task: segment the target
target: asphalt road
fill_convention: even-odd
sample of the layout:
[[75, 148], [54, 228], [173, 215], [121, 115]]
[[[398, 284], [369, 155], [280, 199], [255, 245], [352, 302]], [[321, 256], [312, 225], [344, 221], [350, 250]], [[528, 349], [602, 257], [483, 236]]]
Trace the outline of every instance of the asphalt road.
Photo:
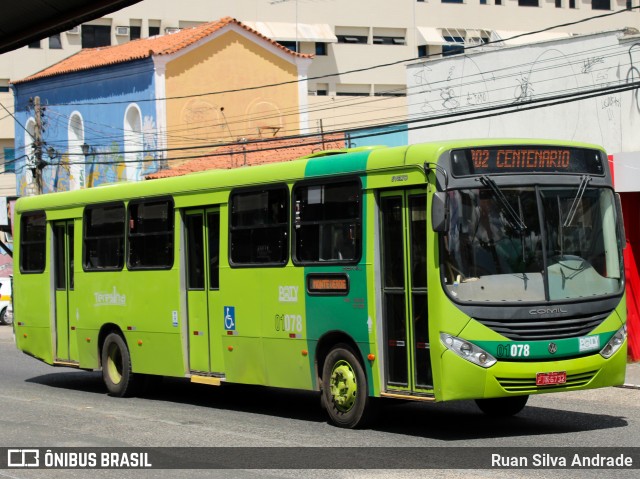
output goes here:
[[[318, 395], [314, 393], [235, 385], [216, 387], [192, 384], [184, 379], [164, 379], [142, 397], [120, 399], [107, 396], [99, 373], [51, 367], [21, 353], [15, 347], [10, 327], [0, 325], [0, 447], [170, 447], [289, 447], [294, 455], [299, 447], [446, 447], [460, 454], [456, 447], [489, 447], [498, 450], [511, 447], [543, 448], [550, 447], [640, 447], [640, 389], [610, 388], [572, 393], [531, 396], [527, 407], [515, 418], [497, 421], [481, 414], [473, 402], [433, 403], [386, 403], [376, 423], [369, 429], [355, 431], [339, 429], [328, 424], [320, 408]], [[498, 478], [523, 477], [638, 477], [638, 470], [459, 470], [344, 470], [344, 456], [328, 463], [329, 470], [317, 469], [304, 471], [287, 469], [181, 470], [50, 470], [0, 469], [0, 478], [106, 477], [332, 477], [448, 477]]]

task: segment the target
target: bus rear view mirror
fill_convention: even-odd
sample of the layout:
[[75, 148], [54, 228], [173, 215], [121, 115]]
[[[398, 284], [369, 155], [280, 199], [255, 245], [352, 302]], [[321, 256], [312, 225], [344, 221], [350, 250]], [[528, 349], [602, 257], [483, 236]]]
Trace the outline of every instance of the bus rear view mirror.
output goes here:
[[622, 249], [626, 249], [626, 234], [624, 225], [622, 205], [621, 204], [621, 198], [619, 193], [615, 193], [615, 202], [617, 221], [618, 233], [620, 237], [620, 241], [621, 243]]
[[448, 197], [446, 192], [435, 192], [432, 198], [431, 219], [433, 232], [446, 232], [448, 228]]

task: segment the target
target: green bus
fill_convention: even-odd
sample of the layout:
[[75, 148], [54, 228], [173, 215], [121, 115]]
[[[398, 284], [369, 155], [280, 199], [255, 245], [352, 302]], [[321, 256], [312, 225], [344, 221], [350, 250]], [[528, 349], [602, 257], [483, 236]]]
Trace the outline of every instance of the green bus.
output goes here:
[[556, 141], [484, 140], [436, 142], [399, 147], [369, 147], [321, 152], [295, 161], [20, 198], [16, 206], [14, 302], [16, 343], [20, 350], [51, 365], [101, 371], [108, 392], [115, 396], [133, 395], [152, 375], [181, 377], [205, 384], [238, 383], [318, 391], [331, 422], [342, 427], [363, 426], [379, 397], [424, 401], [473, 399], [485, 413], [508, 415], [520, 412], [531, 394], [580, 390], [624, 383], [627, 341], [622, 248], [625, 241], [619, 199], [614, 192], [606, 154], [599, 146]]

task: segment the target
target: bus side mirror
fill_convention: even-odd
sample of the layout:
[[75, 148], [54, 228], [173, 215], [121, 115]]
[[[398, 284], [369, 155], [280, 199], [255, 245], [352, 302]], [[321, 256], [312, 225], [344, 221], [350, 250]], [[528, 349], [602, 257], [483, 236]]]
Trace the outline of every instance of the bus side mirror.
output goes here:
[[449, 211], [448, 206], [448, 196], [446, 192], [435, 192], [432, 198], [431, 217], [432, 228], [434, 232], [445, 233], [448, 229], [448, 217]]
[[622, 249], [626, 249], [626, 234], [624, 224], [622, 208], [621, 202], [621, 198], [619, 193], [615, 193], [615, 202], [617, 221], [618, 233], [620, 237], [620, 241], [622, 244]]

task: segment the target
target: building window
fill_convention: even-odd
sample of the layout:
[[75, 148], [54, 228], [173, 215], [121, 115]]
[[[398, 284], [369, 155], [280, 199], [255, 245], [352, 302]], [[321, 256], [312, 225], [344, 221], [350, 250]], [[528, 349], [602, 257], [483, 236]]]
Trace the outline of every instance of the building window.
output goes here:
[[293, 41], [278, 41], [279, 44], [287, 48], [292, 51], [297, 52], [297, 42]]
[[40, 49], [41, 47], [41, 42], [39, 39], [28, 44], [28, 48], [31, 49]]
[[316, 42], [315, 45], [315, 55], [318, 56], [326, 56], [327, 54], [327, 44], [322, 42]]
[[142, 164], [144, 144], [144, 137], [142, 129], [142, 116], [139, 107], [135, 104], [130, 104], [125, 112], [124, 125], [124, 135], [123, 139], [124, 143], [125, 169], [125, 173], [127, 180], [132, 181], [138, 180], [138, 172], [140, 171]]
[[5, 147], [3, 152], [4, 156], [4, 172], [15, 172], [15, 149], [11, 148]]
[[502, 0], [495, 0], [495, 5], [502, 5]]
[[82, 48], [92, 48], [106, 46], [111, 46], [111, 26], [95, 25], [82, 25], [81, 29], [82, 37], [81, 44], [82, 42]]
[[349, 181], [335, 181], [324, 184], [306, 184], [296, 185], [293, 190], [293, 202], [295, 214], [295, 222], [293, 230], [293, 240], [294, 248], [293, 259], [295, 264], [322, 264], [348, 262], [355, 263], [359, 261], [361, 256], [361, 187], [358, 179]]
[[138, 201], [129, 203], [128, 240], [128, 259], [127, 266], [129, 270], [144, 269], [168, 269], [173, 266], [174, 258], [174, 211], [172, 199], [160, 200], [155, 200]]
[[61, 39], [61, 35], [59, 33], [53, 35], [49, 37], [49, 49], [62, 49]]
[[428, 46], [426, 45], [421, 45], [419, 46], [418, 47], [418, 57], [427, 57], [428, 55]]
[[158, 26], [149, 26], [148, 29], [148, 36], [150, 37], [155, 36], [160, 34], [160, 27]]
[[444, 36], [443, 39], [452, 44], [444, 45], [442, 47], [442, 56], [444, 57], [464, 53], [464, 38], [460, 37]]
[[338, 43], [342, 43], [363, 44], [367, 44], [368, 40], [368, 36], [358, 35], [337, 35]]
[[379, 45], [405, 45], [405, 39], [401, 37], [376, 36], [373, 36], [373, 43]]
[[610, 0], [592, 0], [592, 9], [595, 10], [610, 10], [611, 8], [611, 4]]
[[569, 8], [572, 9], [576, 9], [576, 4], [575, 0], [569, 0]]
[[23, 273], [41, 273], [45, 270], [46, 247], [46, 218], [44, 212], [35, 212], [22, 215], [21, 222], [20, 251], [20, 271]]
[[70, 173], [69, 190], [75, 190], [84, 188], [85, 163], [85, 159], [83, 151], [83, 144], [85, 143], [84, 126], [82, 117], [78, 112], [74, 112], [70, 118], [68, 126], [68, 154], [70, 165]]
[[125, 208], [123, 203], [89, 206], [85, 208], [84, 217], [84, 270], [89, 271], [118, 270], [123, 269], [124, 259]]
[[288, 260], [288, 236], [289, 226], [288, 203], [288, 189], [285, 185], [266, 189], [232, 192], [230, 199], [230, 212], [229, 253], [231, 266], [252, 265], [285, 265]]
[[538, 7], [539, 5], [539, 1], [537, 0], [518, 0], [518, 4], [519, 6], [532, 7]]
[[562, 0], [555, 0], [555, 7], [558, 8], [562, 8], [563, 4], [562, 6]]
[[455, 3], [460, 4], [464, 3], [464, 0], [441, 0], [442, 3]]
[[129, 29], [129, 36], [130, 40], [134, 40], [142, 38], [141, 37], [141, 27], [139, 26], [130, 26]]

